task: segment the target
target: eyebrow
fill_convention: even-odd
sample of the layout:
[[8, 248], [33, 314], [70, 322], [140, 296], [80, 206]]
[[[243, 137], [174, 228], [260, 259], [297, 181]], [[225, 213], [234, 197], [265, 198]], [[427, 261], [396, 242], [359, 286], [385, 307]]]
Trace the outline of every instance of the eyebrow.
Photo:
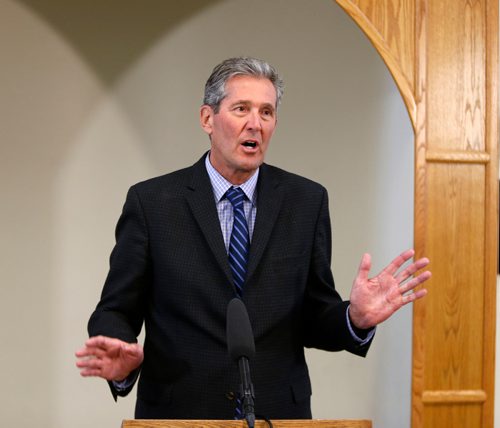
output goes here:
[[[246, 105], [251, 104], [253, 103], [249, 100], [245, 100], [244, 99], [236, 101], [232, 103], [231, 102], [231, 106], [235, 106], [239, 104], [246, 104]], [[262, 108], [271, 108], [274, 112], [276, 109], [276, 107], [270, 103], [265, 102], [261, 107]]]

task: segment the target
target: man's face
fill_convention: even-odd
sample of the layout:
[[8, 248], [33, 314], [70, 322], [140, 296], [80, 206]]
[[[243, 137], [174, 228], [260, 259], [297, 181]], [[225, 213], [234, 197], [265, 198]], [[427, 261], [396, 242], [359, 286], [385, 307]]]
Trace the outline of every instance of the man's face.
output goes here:
[[266, 151], [277, 122], [276, 113], [276, 91], [270, 80], [263, 78], [258, 78], [247, 76], [235, 76], [227, 81], [225, 88], [227, 94], [220, 104], [219, 112], [215, 113], [211, 107], [206, 105], [202, 106], [200, 114], [201, 126], [210, 137], [211, 141], [210, 161], [216, 170], [225, 178], [233, 184], [241, 184], [249, 178], [263, 162]]

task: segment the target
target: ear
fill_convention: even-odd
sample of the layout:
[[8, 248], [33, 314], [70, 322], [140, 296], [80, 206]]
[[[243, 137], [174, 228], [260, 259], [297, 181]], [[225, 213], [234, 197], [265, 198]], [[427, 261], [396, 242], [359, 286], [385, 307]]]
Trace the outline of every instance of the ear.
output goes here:
[[209, 136], [212, 134], [213, 126], [213, 117], [215, 113], [211, 107], [207, 105], [203, 105], [200, 109], [200, 124], [202, 128]]

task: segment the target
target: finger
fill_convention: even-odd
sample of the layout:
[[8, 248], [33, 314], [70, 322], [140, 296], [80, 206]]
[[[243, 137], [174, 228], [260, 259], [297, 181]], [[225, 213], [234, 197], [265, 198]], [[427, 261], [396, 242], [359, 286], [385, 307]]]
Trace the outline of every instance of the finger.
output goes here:
[[98, 335], [100, 336], [95, 336], [88, 339], [84, 344], [88, 347], [94, 347], [105, 348], [110, 346], [110, 345], [114, 343], [112, 342], [118, 340], [104, 336]]
[[102, 377], [101, 375], [102, 371], [99, 369], [85, 369], [80, 371], [80, 375], [84, 377], [93, 377], [91, 376], [98, 377]]
[[369, 272], [371, 268], [371, 258], [370, 254], [366, 253], [364, 253], [361, 260], [358, 270], [357, 279], [362, 280], [364, 281], [368, 279]]
[[416, 287], [429, 279], [432, 275], [430, 271], [426, 271], [409, 281], [403, 284], [399, 287], [400, 292], [404, 294], [405, 293], [412, 290]]
[[87, 352], [88, 352], [88, 348], [85, 347], [80, 349], [74, 352], [76, 357], [81, 357], [86, 356]]
[[84, 369], [102, 369], [103, 365], [103, 364], [102, 360], [96, 358], [92, 358], [88, 359], [78, 360], [75, 365], [79, 368]]
[[80, 357], [78, 358], [93, 357], [103, 358], [106, 354], [106, 351], [100, 348], [94, 347], [85, 347], [75, 352], [75, 356]]
[[421, 289], [414, 292], [404, 295], [402, 298], [403, 305], [410, 303], [422, 298], [423, 297], [427, 294], [427, 290], [425, 289]]
[[427, 266], [429, 263], [429, 259], [425, 258], [421, 258], [415, 262], [410, 265], [405, 269], [399, 273], [396, 279], [401, 283], [413, 275], [413, 274]]
[[429, 259], [425, 257], [418, 259], [414, 264], [417, 269], [418, 270], [419, 270], [426, 266], [430, 263]]
[[384, 268], [382, 272], [389, 273], [392, 277], [396, 273], [401, 266], [414, 256], [415, 253], [413, 249], [410, 249], [405, 251], [395, 258], [389, 265]]
[[101, 349], [107, 351], [114, 347], [119, 347], [126, 343], [120, 339], [112, 338], [105, 336], [96, 336], [88, 339], [84, 344], [88, 347], [93, 347]]

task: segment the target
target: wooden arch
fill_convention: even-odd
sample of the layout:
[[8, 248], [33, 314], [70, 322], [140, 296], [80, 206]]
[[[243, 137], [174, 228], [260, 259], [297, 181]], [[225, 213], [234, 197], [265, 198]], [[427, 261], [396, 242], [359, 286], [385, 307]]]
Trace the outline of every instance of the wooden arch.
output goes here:
[[415, 304], [413, 318], [412, 428], [493, 427], [494, 399], [495, 313], [498, 236], [498, 67], [498, 0], [336, 0], [366, 34], [382, 57], [394, 78], [407, 108], [415, 134], [415, 216], [414, 239], [417, 256], [429, 256], [433, 273], [427, 298]]

